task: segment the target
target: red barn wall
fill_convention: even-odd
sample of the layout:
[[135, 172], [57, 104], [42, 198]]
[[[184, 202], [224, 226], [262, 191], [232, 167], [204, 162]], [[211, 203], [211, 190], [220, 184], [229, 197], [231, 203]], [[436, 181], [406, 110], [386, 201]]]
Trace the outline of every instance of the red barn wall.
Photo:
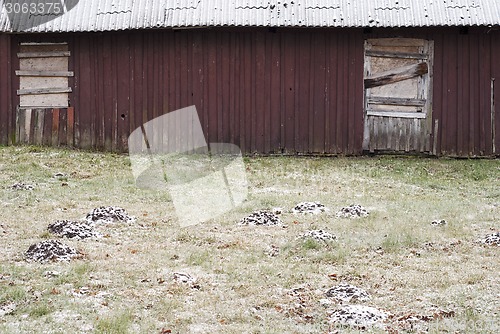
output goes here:
[[11, 87], [11, 59], [10, 36], [5, 34], [0, 34], [0, 144], [5, 145], [9, 144], [12, 127], [12, 120], [13, 110], [11, 101], [12, 94]]
[[[77, 147], [122, 151], [126, 149], [128, 135], [143, 123], [171, 111], [195, 104], [208, 142], [227, 142], [239, 145], [245, 153], [281, 153], [362, 154], [363, 128], [363, 42], [365, 38], [388, 37], [406, 37], [434, 39], [433, 129], [438, 129], [433, 135], [433, 153], [440, 155], [473, 156], [498, 154], [500, 150], [500, 113], [492, 117], [492, 98], [499, 106], [500, 90], [500, 63], [496, 60], [500, 51], [500, 32], [486, 28], [472, 28], [466, 34], [458, 28], [386, 29], [370, 31], [359, 29], [278, 29], [276, 33], [267, 29], [153, 30], [149, 31], [13, 36], [11, 53], [15, 55], [18, 44], [23, 41], [68, 41], [71, 52], [70, 67], [76, 74], [71, 80], [70, 103], [75, 112], [74, 141]], [[0, 86], [0, 107], [13, 109], [19, 102], [14, 90], [11, 105], [5, 95], [11, 90], [2, 78]], [[9, 38], [0, 36], [0, 59], [8, 58]], [[13, 56], [13, 65], [10, 71], [12, 86], [19, 85], [13, 71], [19, 66]], [[2, 60], [0, 70], [3, 78], [9, 75], [9, 69]], [[492, 96], [491, 81], [497, 79]], [[1, 112], [2, 120], [13, 116]], [[2, 140], [7, 139], [2, 128]]]

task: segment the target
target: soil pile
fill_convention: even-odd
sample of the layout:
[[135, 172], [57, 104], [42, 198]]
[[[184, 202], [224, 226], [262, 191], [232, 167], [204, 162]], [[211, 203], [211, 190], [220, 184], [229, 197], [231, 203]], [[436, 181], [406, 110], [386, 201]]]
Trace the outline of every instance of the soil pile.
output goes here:
[[56, 240], [50, 240], [44, 241], [31, 245], [25, 254], [27, 259], [39, 262], [56, 261], [68, 261], [75, 257], [79, 256], [80, 254], [77, 250], [73, 248], [63, 244]]
[[318, 202], [302, 202], [300, 203], [299, 203], [292, 209], [292, 213], [297, 214], [319, 214], [328, 210], [324, 205]]
[[94, 231], [93, 227], [87, 223], [82, 223], [66, 220], [61, 220], [63, 221], [58, 221], [48, 226], [48, 231], [61, 237], [80, 239], [83, 239], [95, 237], [102, 237], [98, 232]]
[[86, 221], [92, 224], [104, 224], [118, 222], [125, 222], [130, 223], [135, 222], [136, 218], [128, 215], [126, 211], [123, 208], [110, 206], [106, 207], [102, 206], [94, 209], [86, 215]]
[[29, 191], [34, 190], [34, 186], [32, 185], [27, 184], [20, 182], [21, 183], [16, 183], [10, 186], [11, 189], [14, 190], [27, 190]]
[[321, 230], [309, 230], [304, 233], [301, 237], [301, 238], [306, 239], [314, 239], [318, 241], [331, 241], [336, 239], [336, 236], [328, 232]]
[[372, 307], [360, 305], [344, 305], [331, 312], [329, 316], [329, 322], [331, 323], [358, 328], [359, 329], [365, 329], [372, 326], [377, 325], [381, 325], [388, 318], [389, 314], [386, 312]]
[[371, 298], [369, 294], [364, 290], [355, 286], [348, 284], [340, 284], [327, 290], [325, 294], [328, 298], [332, 298], [338, 301], [345, 302], [362, 301], [366, 301]]
[[265, 210], [260, 210], [254, 212], [248, 216], [243, 218], [239, 221], [239, 225], [261, 225], [266, 226], [281, 225], [283, 224], [280, 218], [275, 214], [269, 211]]
[[343, 208], [335, 214], [337, 217], [346, 218], [358, 218], [368, 216], [369, 212], [364, 208], [360, 205], [352, 205]]

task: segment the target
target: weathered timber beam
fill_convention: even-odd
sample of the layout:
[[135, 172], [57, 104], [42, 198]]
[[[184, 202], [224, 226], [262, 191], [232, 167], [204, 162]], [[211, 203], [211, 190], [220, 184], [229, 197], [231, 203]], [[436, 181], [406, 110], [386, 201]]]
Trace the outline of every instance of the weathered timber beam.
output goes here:
[[29, 95], [50, 94], [69, 93], [73, 90], [69, 87], [62, 87], [58, 88], [43, 88], [25, 89], [21, 89], [17, 90], [17, 94], [20, 95]]
[[74, 72], [70, 71], [44, 71], [24, 70], [16, 70], [16, 75], [21, 76], [45, 77], [70, 77], [74, 76]]
[[422, 107], [425, 105], [426, 101], [425, 99], [403, 98], [380, 97], [372, 96], [368, 98], [368, 104], [387, 105], [409, 106]]
[[364, 80], [365, 88], [371, 88], [385, 85], [406, 80], [423, 75], [428, 73], [428, 66], [426, 62], [422, 62], [417, 64], [398, 68], [392, 70], [379, 73], [369, 77]]

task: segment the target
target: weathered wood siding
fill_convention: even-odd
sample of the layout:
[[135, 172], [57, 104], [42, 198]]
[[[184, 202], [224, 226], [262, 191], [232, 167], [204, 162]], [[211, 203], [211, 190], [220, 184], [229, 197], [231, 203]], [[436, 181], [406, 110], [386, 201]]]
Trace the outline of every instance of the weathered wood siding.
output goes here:
[[51, 108], [47, 109], [43, 108], [24, 108], [17, 110], [16, 114], [15, 143], [18, 144], [44, 145], [51, 146], [74, 146], [74, 109], [70, 107], [68, 108]]
[[361, 29], [279, 29], [275, 32], [265, 29], [248, 28], [239, 30], [201, 29], [178, 31], [162, 30], [82, 34], [0, 35], [0, 139], [2, 143], [12, 142], [16, 124], [16, 106], [20, 103], [15, 91], [20, 85], [14, 71], [20, 67], [15, 56], [20, 42], [68, 42], [71, 53], [68, 71], [74, 71], [74, 77], [69, 78], [70, 106], [74, 108], [74, 142], [77, 147], [125, 151], [129, 133], [145, 122], [168, 112], [195, 104], [198, 110], [208, 142], [227, 142], [239, 145], [245, 153], [320, 153], [361, 154], [363, 134], [363, 45], [366, 38], [395, 37], [424, 38], [434, 41], [433, 115], [431, 140], [433, 153], [439, 155], [474, 156], [500, 154], [500, 117], [497, 109], [500, 95], [500, 63], [497, 59], [500, 52], [500, 31], [486, 28], [471, 28], [468, 34], [460, 34], [457, 28], [402, 29], [374, 29], [372, 33]]
[[12, 129], [12, 121], [13, 109], [12, 105], [11, 76], [12, 71], [11, 68], [11, 53], [10, 42], [11, 40], [9, 35], [0, 34], [0, 144], [5, 145], [9, 143]]
[[191, 105], [196, 105], [208, 142], [227, 142], [239, 145], [245, 153], [335, 153], [360, 154], [363, 128], [363, 38], [361, 30], [346, 30], [335, 32], [328, 30], [291, 30], [275, 33], [262, 29], [239, 31], [159, 31], [43, 36], [20, 36], [20, 41], [32, 40], [68, 42], [72, 53], [69, 70], [74, 71], [74, 78], [70, 78], [70, 103], [75, 109], [75, 144], [80, 147], [125, 150], [129, 133], [145, 122], [166, 113]]

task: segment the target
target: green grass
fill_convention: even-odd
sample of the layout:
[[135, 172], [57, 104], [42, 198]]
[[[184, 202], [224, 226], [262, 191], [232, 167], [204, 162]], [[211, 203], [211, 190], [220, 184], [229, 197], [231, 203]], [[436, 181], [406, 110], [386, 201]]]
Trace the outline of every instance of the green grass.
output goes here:
[[[454, 310], [455, 316], [426, 323], [430, 333], [461, 332], [493, 333], [498, 320], [495, 306], [499, 304], [497, 270], [500, 265], [499, 248], [476, 245], [475, 239], [499, 229], [500, 205], [500, 165], [497, 160], [458, 160], [387, 156], [350, 158], [244, 157], [250, 187], [247, 201], [234, 210], [195, 227], [180, 228], [168, 191], [139, 189], [135, 185], [127, 155], [30, 147], [1, 147], [0, 152], [0, 225], [0, 306], [15, 302], [17, 309], [0, 320], [0, 333], [62, 332], [130, 333], [158, 333], [163, 328], [182, 333], [328, 333], [327, 313], [331, 307], [322, 307], [323, 291], [336, 284], [348, 283], [365, 288], [373, 295], [368, 305], [388, 310], [399, 317], [409, 314], [430, 315], [437, 309]], [[102, 205], [120, 206], [138, 218], [136, 225], [120, 224], [101, 227], [107, 237], [99, 240], [60, 240], [84, 252], [85, 258], [68, 263], [31, 263], [24, 261], [23, 254], [31, 244], [50, 237], [46, 229], [48, 224], [61, 219], [80, 220], [92, 209]], [[238, 220], [252, 211], [281, 206], [285, 211], [280, 217], [288, 227], [251, 227], [237, 225]], [[316, 216], [296, 216], [287, 211], [301, 201], [321, 201], [331, 212]], [[335, 217], [336, 210], [351, 204], [361, 204], [371, 212], [368, 217], [353, 220]], [[322, 229], [338, 237], [330, 243], [298, 239], [306, 230]], [[171, 281], [175, 271], [188, 273], [197, 278], [198, 289]], [[17, 181], [35, 185], [34, 191], [13, 191], [8, 188]], [[291, 288], [303, 287], [302, 307], [297, 308], [298, 300], [289, 294]], [[433, 219], [445, 219], [449, 224], [438, 228], [429, 224]], [[180, 167], [173, 176], [178, 180], [190, 179]], [[72, 321], [60, 316], [61, 310], [76, 315]], [[74, 290], [88, 289], [86, 294], [75, 295]], [[59, 272], [55, 277], [46, 275], [47, 270]], [[53, 177], [60, 171], [65, 177]], [[279, 250], [270, 256], [270, 248]], [[342, 329], [346, 334], [357, 330]]]

